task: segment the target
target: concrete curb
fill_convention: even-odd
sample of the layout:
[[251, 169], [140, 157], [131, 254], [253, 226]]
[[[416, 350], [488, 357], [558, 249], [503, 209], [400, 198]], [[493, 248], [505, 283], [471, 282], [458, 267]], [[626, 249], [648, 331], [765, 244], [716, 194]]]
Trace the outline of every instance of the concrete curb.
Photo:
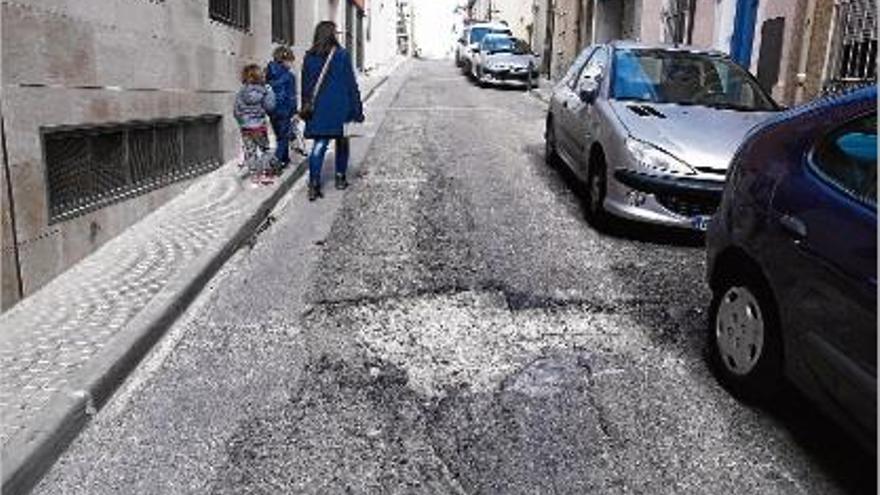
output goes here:
[[[32, 490], [95, 414], [102, 407], [162, 336], [187, 309], [202, 289], [237, 250], [254, 235], [273, 209], [307, 170], [307, 158], [284, 175], [275, 189], [241, 225], [232, 228], [231, 236], [218, 248], [202, 254], [166, 285], [84, 368], [68, 388], [52, 398], [44, 413], [35, 419], [34, 428], [10, 438], [3, 450], [2, 467], [2, 494], [9, 495], [27, 494]], [[383, 75], [367, 92], [363, 99], [365, 103], [403, 62], [399, 60], [388, 74]]]

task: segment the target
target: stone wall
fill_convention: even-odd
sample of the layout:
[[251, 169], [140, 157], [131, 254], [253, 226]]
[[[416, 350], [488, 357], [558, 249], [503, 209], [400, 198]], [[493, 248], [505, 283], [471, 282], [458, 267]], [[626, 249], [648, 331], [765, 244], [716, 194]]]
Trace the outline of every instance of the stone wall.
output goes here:
[[798, 104], [820, 96], [825, 76], [824, 71], [830, 43], [830, 32], [834, 9], [834, 0], [816, 0], [812, 14], [812, 18], [808, 18], [805, 22], [805, 32], [809, 33], [808, 44], [805, 60], [801, 61], [806, 77], [800, 93], [796, 91], [793, 103]]

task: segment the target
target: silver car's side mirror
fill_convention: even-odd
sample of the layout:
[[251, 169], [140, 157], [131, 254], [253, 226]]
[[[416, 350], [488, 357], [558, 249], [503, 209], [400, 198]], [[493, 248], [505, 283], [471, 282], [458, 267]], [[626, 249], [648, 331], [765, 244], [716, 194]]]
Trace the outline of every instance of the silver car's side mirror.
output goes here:
[[600, 81], [600, 77], [584, 77], [581, 81], [578, 87], [578, 96], [584, 103], [591, 104], [595, 101], [599, 91]]

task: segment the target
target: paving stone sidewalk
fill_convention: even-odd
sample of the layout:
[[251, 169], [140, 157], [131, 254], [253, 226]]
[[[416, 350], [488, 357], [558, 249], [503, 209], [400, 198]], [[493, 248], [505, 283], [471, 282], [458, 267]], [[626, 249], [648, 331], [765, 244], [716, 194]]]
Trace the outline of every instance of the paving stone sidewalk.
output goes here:
[[530, 90], [530, 95], [546, 103], [549, 103], [552, 96], [553, 87], [557, 83], [545, 77], [538, 78], [538, 85]]
[[[62, 450], [66, 439], [53, 439], [51, 429], [57, 429], [67, 412], [51, 410], [64, 408], [90, 394], [82, 386], [98, 368], [116, 365], [94, 361], [119, 360], [133, 337], [125, 335], [131, 325], [147, 326], [151, 332], [161, 334], [185, 307], [174, 308], [176, 293], [187, 290], [197, 292], [194, 277], [209, 277], [243, 240], [250, 236], [271, 208], [304, 171], [304, 162], [288, 171], [271, 186], [252, 184], [236, 159], [194, 181], [186, 190], [39, 290], [0, 316], [0, 424], [0, 444], [2, 448], [4, 492], [15, 464], [33, 463], [27, 458], [41, 435], [48, 439], [52, 451]], [[399, 60], [360, 78], [362, 94], [366, 100], [403, 61]], [[103, 385], [109, 394], [124, 377], [125, 369], [109, 378], [114, 384]], [[148, 348], [149, 344], [139, 355], [126, 357], [136, 362]], [[68, 432], [54, 433], [73, 436], [81, 425]], [[85, 406], [89, 414], [94, 412], [90, 402]]]

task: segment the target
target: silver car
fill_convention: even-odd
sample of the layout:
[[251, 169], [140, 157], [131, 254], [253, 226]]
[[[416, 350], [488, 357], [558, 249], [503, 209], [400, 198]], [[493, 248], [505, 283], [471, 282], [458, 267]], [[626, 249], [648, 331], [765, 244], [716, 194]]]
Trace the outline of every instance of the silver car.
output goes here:
[[482, 85], [510, 85], [521, 86], [534, 85], [538, 78], [537, 65], [537, 58], [531, 51], [527, 43], [523, 41], [504, 34], [487, 34], [481, 41], [472, 70], [472, 77]]
[[560, 161], [567, 165], [584, 185], [588, 217], [598, 225], [607, 220], [609, 215], [668, 226], [704, 231], [719, 203], [727, 169], [736, 150], [748, 131], [780, 109], [752, 76], [723, 54], [684, 47], [648, 46], [631, 42], [613, 42], [589, 47], [582, 52], [553, 91], [546, 124], [546, 158], [551, 165]]
[[510, 28], [505, 24], [489, 22], [478, 22], [466, 26], [457, 42], [455, 54], [455, 62], [458, 67], [461, 67], [464, 72], [469, 74], [472, 72], [473, 60], [476, 54], [479, 50], [480, 43], [485, 36], [489, 34], [500, 34], [512, 36]]

